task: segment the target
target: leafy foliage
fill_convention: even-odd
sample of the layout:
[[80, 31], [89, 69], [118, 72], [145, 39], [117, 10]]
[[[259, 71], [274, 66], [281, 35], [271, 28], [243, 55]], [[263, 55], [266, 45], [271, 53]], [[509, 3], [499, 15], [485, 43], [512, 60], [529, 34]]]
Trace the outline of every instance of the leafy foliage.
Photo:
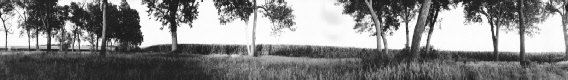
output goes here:
[[[515, 0], [462, 0], [463, 2], [464, 10], [466, 21], [465, 23], [478, 23], [482, 22], [484, 15], [491, 25], [497, 24], [501, 24], [505, 28], [504, 30], [510, 31], [518, 29], [518, 14], [516, 2]], [[528, 0], [524, 2], [525, 8], [524, 7], [525, 15], [524, 13], [525, 19], [526, 31], [527, 35], [537, 34], [539, 29], [536, 25], [536, 23], [542, 23], [546, 18], [541, 16], [546, 16], [544, 13], [545, 5], [539, 0]], [[500, 25], [496, 27], [501, 27]]]
[[254, 6], [252, 1], [248, 0], [214, 0], [218, 13], [221, 17], [219, 19], [221, 24], [225, 25], [223, 24], [229, 23], [235, 20], [240, 18], [243, 21], [248, 21], [251, 14], [253, 13], [254, 9], [261, 9], [264, 14], [263, 16], [268, 18], [272, 24], [271, 30], [272, 29], [271, 35], [278, 35], [283, 32], [285, 31], [282, 30], [288, 29], [291, 31], [295, 31], [296, 29], [297, 28], [293, 26], [297, 23], [294, 22], [295, 16], [292, 14], [293, 10], [287, 3], [285, 0], [268, 0], [265, 4]]
[[250, 16], [253, 12], [255, 8], [252, 1], [247, 0], [214, 0], [215, 3], [214, 4], [217, 10], [218, 10], [218, 15], [219, 13], [220, 17], [219, 19], [221, 24], [226, 25], [224, 24], [229, 23], [239, 18], [243, 21], [248, 21]]
[[[404, 13], [404, 9], [412, 7], [417, 2], [414, 0], [401, 0], [403, 1], [395, 0], [372, 0], [370, 3], [374, 6], [372, 6], [378, 17], [383, 29], [380, 29], [383, 31], [398, 30], [400, 25], [401, 21], [399, 17], [404, 15], [410, 15], [406, 13]], [[371, 16], [371, 12], [368, 9], [364, 1], [365, 0], [338, 0], [338, 2], [342, 4], [344, 8], [343, 13], [343, 14], [347, 14], [352, 16], [354, 19], [356, 23], [354, 27], [355, 30], [359, 33], [369, 32], [373, 36], [377, 35], [373, 26], [377, 26], [372, 22]]]
[[[108, 5], [107, 12], [116, 14], [108, 14], [108, 18], [107, 25], [109, 29], [107, 35], [109, 39], [114, 39], [120, 42], [127, 43], [134, 45], [140, 45], [143, 41], [143, 37], [142, 33], [140, 29], [141, 27], [139, 24], [140, 21], [138, 12], [134, 9], [132, 9], [128, 3], [124, 2], [119, 6], [112, 4]], [[100, 8], [100, 4], [92, 3], [82, 3], [87, 6], [83, 7], [79, 6], [78, 4], [73, 2], [70, 8], [72, 16], [70, 17], [70, 21], [81, 28], [80, 30], [85, 31], [91, 34], [98, 36], [102, 36], [102, 24], [100, 24], [102, 20], [102, 11]], [[82, 31], [75, 31], [80, 33]]]
[[[170, 25], [180, 25], [177, 22], [183, 23], [187, 23], [191, 28], [193, 21], [198, 18], [197, 17], [199, 12], [197, 11], [199, 4], [200, 3], [196, 0], [143, 0], [141, 4], [146, 4], [149, 9], [149, 10], [146, 11], [150, 14], [147, 16], [154, 16], [155, 20], [161, 22], [163, 26]], [[177, 31], [177, 28], [172, 28], [172, 26], [170, 26], [171, 31]], [[172, 20], [168, 19], [176, 19], [174, 20], [173, 21], [177, 23], [171, 23]], [[163, 29], [163, 27], [159, 29]], [[173, 12], [174, 14], [170, 13]]]

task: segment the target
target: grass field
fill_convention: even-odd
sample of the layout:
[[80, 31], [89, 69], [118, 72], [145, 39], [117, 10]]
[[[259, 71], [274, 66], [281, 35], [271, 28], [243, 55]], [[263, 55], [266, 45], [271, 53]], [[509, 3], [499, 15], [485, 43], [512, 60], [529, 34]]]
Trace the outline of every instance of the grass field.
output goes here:
[[[293, 57], [299, 57], [322, 58], [360, 58], [364, 56], [376, 55], [377, 53], [376, 49], [372, 48], [364, 48], [346, 47], [324, 46], [300, 45], [282, 45], [264, 44], [260, 44], [257, 48], [258, 52], [265, 55], [275, 55]], [[195, 54], [246, 54], [246, 45], [233, 45], [211, 44], [180, 44], [179, 46], [182, 52], [182, 53]], [[480, 61], [493, 61], [493, 55], [492, 51], [439, 51], [434, 49], [435, 52], [432, 52], [432, 54], [423, 54], [425, 56], [448, 59], [449, 60], [457, 60]], [[558, 52], [528, 52], [527, 55], [527, 59], [531, 61], [538, 62], [556, 62], [560, 60], [564, 55], [564, 53]], [[156, 45], [143, 48], [143, 52], [166, 52], [170, 50], [170, 45]], [[518, 52], [500, 52], [500, 61], [514, 61], [518, 60]], [[391, 50], [390, 54], [391, 53], [402, 53], [401, 50]]]
[[164, 53], [156, 52], [140, 52], [124, 54], [116, 53], [103, 58], [93, 54], [59, 53], [54, 53], [18, 54], [10, 54], [0, 56], [0, 79], [5, 80], [35, 80], [39, 79], [44, 80], [59, 80], [92, 79], [97, 80], [120, 79], [125, 79], [146, 80], [150, 79], [169, 80], [206, 80], [210, 79], [217, 80], [231, 79], [284, 80], [293, 80], [297, 79], [304, 80], [343, 80], [366, 79], [393, 79], [397, 80], [401, 79], [428, 80], [454, 80], [458, 79], [475, 80], [517, 80], [522, 78], [526, 79], [549, 80], [564, 80], [568, 79], [568, 65], [557, 63], [534, 63], [525, 68], [520, 67], [517, 62], [495, 62], [479, 61], [463, 63], [450, 60], [435, 60], [405, 63], [390, 62], [386, 65], [376, 65], [379, 59], [359, 58], [320, 58], [298, 57], [273, 56], [267, 55], [260, 57], [234, 56], [222, 54], [203, 55], [197, 54], [168, 55]]

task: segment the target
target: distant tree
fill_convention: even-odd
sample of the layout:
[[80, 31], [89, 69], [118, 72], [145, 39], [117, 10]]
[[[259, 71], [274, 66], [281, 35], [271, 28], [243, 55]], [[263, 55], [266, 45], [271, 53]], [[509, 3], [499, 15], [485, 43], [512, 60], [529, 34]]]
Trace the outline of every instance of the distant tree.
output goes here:
[[564, 0], [549, 0], [547, 4], [546, 2], [546, 8], [547, 13], [552, 14], [557, 14], [561, 17], [562, 21], [561, 20], [562, 25], [562, 29], [563, 33], [562, 34], [564, 38], [565, 52], [564, 60], [568, 60], [568, 30], [567, 26], [568, 20], [567, 14], [568, 15], [567, 9], [568, 5], [568, 1]]
[[499, 36], [500, 28], [503, 26], [509, 26], [510, 24], [514, 24], [516, 23], [515, 18], [514, 16], [517, 11], [515, 9], [514, 2], [509, 0], [464, 0], [463, 5], [465, 6], [464, 9], [466, 23], [481, 23], [484, 15], [487, 21], [490, 25], [491, 30], [491, 34], [493, 45], [494, 53], [493, 51], [494, 60], [497, 61], [498, 59], [499, 47], [498, 49]]
[[[80, 43], [81, 41], [79, 35], [80, 37], [83, 33], [81, 32], [83, 31], [82, 28], [87, 26], [87, 20], [89, 20], [90, 16], [88, 12], [84, 9], [86, 9], [86, 4], [88, 3], [83, 3], [71, 2], [70, 6], [69, 8], [71, 16], [70, 15], [69, 21], [74, 24], [73, 29], [71, 30], [73, 35], [72, 46], [73, 49], [71, 50], [75, 50], [75, 41], [77, 41], [78, 45], [78, 50], [80, 50]], [[83, 5], [78, 5], [81, 4]]]
[[[199, 2], [196, 0], [142, 0], [142, 4], [148, 5], [146, 6], [150, 9], [147, 11], [149, 14], [148, 16], [152, 15], [157, 21], [161, 22], [164, 26], [169, 25], [170, 30], [172, 38], [172, 53], [174, 53], [178, 52], [177, 33], [177, 28], [179, 24], [180, 23], [184, 23], [189, 24], [190, 27], [192, 27], [193, 20], [197, 19]], [[163, 26], [162, 27], [159, 29], [163, 29]]]
[[[18, 2], [18, 6], [22, 7], [25, 13], [22, 14], [27, 16], [25, 17], [31, 17], [29, 18], [24, 18], [23, 22], [19, 23], [24, 25], [19, 27], [29, 30], [28, 32], [36, 35], [31, 35], [36, 37], [36, 46], [35, 50], [38, 51], [40, 51], [39, 42], [39, 34], [46, 29], [43, 21], [45, 17], [45, 16], [44, 12], [38, 10], [41, 10], [41, 6], [39, 6], [38, 2], [35, 2], [38, 0], [21, 0]], [[33, 32], [31, 31], [32, 29], [33, 31]], [[31, 18], [32, 17], [34, 18]]]
[[[58, 16], [62, 17], [60, 21], [68, 21], [69, 19], [69, 10], [70, 12], [69, 8], [70, 9], [68, 5], [64, 5], [66, 6], [57, 6], [57, 9], [59, 14]], [[65, 31], [65, 27], [62, 26], [65, 24], [61, 25], [59, 33], [61, 34], [59, 36], [62, 38], [58, 40], [60, 45], [59, 48], [60, 48], [59, 51], [66, 51], [66, 48], [64, 49], [65, 44], [63, 43], [65, 43], [67, 38], [66, 39], [66, 34], [64, 34], [68, 32]]]
[[26, 0], [16, 0], [12, 3], [16, 4], [14, 5], [18, 7], [22, 10], [20, 11], [16, 10], [19, 14], [19, 28], [21, 28], [25, 30], [26, 31], [21, 31], [20, 33], [21, 35], [19, 36], [22, 36], [22, 34], [26, 34], [26, 35], [28, 39], [28, 50], [32, 51], [31, 50], [31, 40], [33, 36], [34, 35], [30, 35], [30, 31], [34, 29], [33, 27], [28, 27], [31, 26], [31, 25], [25, 23], [25, 22], [30, 16], [29, 17], [27, 11], [30, 4], [26, 4], [32, 1]]
[[418, 17], [416, 26], [414, 31], [412, 43], [411, 45], [412, 45], [410, 50], [411, 50], [412, 57], [415, 61], [416, 60], [420, 57], [418, 56], [419, 54], [418, 49], [420, 45], [421, 37], [422, 39], [422, 34], [424, 30], [425, 23], [427, 22], [427, 15], [428, 17], [430, 7], [432, 3], [431, 0], [424, 0], [421, 5], [421, 7], [420, 12]]
[[[27, 23], [36, 26], [28, 26], [31, 27], [35, 27], [36, 29], [36, 39], [41, 31], [42, 32], [46, 34], [48, 39], [47, 40], [47, 49], [51, 51], [51, 45], [52, 29], [56, 29], [55, 30], [59, 29], [63, 26], [67, 16], [64, 10], [62, 10], [61, 6], [57, 6], [57, 0], [29, 0], [32, 1], [26, 4], [30, 4], [28, 8], [28, 15], [31, 17], [36, 17], [34, 18], [28, 18], [25, 23]], [[39, 51], [39, 45], [36, 43], [38, 49]]]
[[[108, 4], [106, 9], [108, 13], [114, 13], [107, 15], [107, 22], [108, 26], [107, 37], [110, 41], [102, 41], [101, 44], [106, 44], [113, 40], [123, 43], [127, 43], [134, 46], [136, 45], [140, 45], [143, 40], [143, 36], [141, 30], [140, 31], [141, 26], [139, 24], [140, 21], [138, 12], [134, 9], [131, 9], [127, 2], [123, 1], [120, 6], [112, 4]], [[102, 36], [102, 28], [101, 23], [103, 17], [102, 9], [99, 7], [102, 5], [95, 3], [89, 3], [87, 7], [81, 8], [75, 3], [71, 3], [70, 10], [70, 13], [74, 16], [70, 17], [70, 22], [74, 23], [79, 29], [75, 29], [74, 31], [76, 35], [81, 35], [82, 31], [84, 31], [87, 33], [84, 38], [88, 40], [92, 46], [98, 44], [98, 40], [99, 36]]]
[[[130, 5], [124, 0], [123, 0], [121, 4], [118, 8], [119, 8], [119, 11], [117, 15], [116, 23], [110, 22], [108, 23], [111, 24], [117, 24], [113, 26], [111, 26], [110, 31], [111, 36], [108, 38], [116, 39], [116, 41], [117, 41], [124, 46], [136, 46], [140, 45], [143, 41], [143, 36], [141, 30], [139, 13], [134, 9], [130, 8]], [[115, 19], [113, 18], [108, 18], [111, 19]]]
[[[399, 16], [404, 13], [405, 13], [403, 9], [408, 8], [402, 4], [407, 1], [389, 0], [380, 0], [376, 1], [362, 0], [339, 0], [338, 2], [343, 4], [344, 8], [343, 13], [348, 14], [354, 17], [356, 23], [354, 29], [356, 29], [358, 33], [365, 32], [372, 32], [372, 36], [377, 36], [377, 51], [381, 51], [386, 54], [388, 54], [388, 45], [385, 33], [390, 30], [397, 30], [400, 25], [399, 20]], [[383, 51], [381, 41], [384, 45], [385, 49]], [[408, 0], [408, 2], [412, 2], [412, 0]], [[409, 5], [408, 3], [404, 5]]]
[[2, 0], [0, 3], [0, 19], [2, 22], [2, 23], [4, 30], [3, 30], [5, 33], [5, 49], [8, 50], [8, 45], [7, 47], [8, 41], [8, 37], [7, 37], [10, 32], [10, 31], [6, 25], [9, 25], [5, 22], [13, 18], [15, 14], [14, 11], [15, 8], [12, 3], [14, 2], [7, 0]]
[[253, 19], [254, 17], [253, 26], [253, 33], [252, 42], [249, 48], [249, 55], [259, 56], [256, 52], [255, 42], [256, 38], [256, 29], [257, 15], [258, 9], [262, 9], [264, 13], [264, 16], [269, 18], [270, 22], [273, 23], [272, 30], [272, 35], [277, 35], [282, 32], [283, 29], [290, 29], [291, 31], [295, 31], [295, 27], [293, 27], [296, 23], [292, 20], [296, 17], [292, 14], [293, 10], [289, 6], [285, 0], [269, 0], [264, 4], [258, 6], [256, 0], [214, 0], [218, 13], [221, 17], [219, 19], [222, 25], [229, 23], [239, 18], [243, 21], [248, 22], [250, 15], [254, 12]]

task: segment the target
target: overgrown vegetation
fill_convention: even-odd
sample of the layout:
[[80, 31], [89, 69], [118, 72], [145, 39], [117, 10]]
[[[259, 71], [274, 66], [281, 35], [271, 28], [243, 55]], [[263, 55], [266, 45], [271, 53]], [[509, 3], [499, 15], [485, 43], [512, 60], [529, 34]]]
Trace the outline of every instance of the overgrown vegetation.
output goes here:
[[[262, 44], [256, 47], [259, 52], [263, 54], [284, 56], [295, 57], [327, 58], [354, 58], [369, 57], [377, 54], [376, 49], [370, 48], [339, 47], [329, 46], [298, 45], [282, 45]], [[434, 59], [454, 60], [461, 61], [493, 61], [493, 56], [492, 52], [488, 51], [442, 51], [438, 50], [431, 46], [428, 53], [425, 52], [426, 49], [421, 49], [421, 51], [423, 58]], [[197, 54], [242, 54], [246, 53], [246, 45], [231, 45], [209, 44], [179, 44], [180, 48], [179, 48], [182, 53]], [[560, 52], [542, 52], [538, 53], [527, 53], [527, 59], [531, 61], [538, 62], [556, 62], [560, 60], [562, 56], [565, 56]], [[519, 59], [517, 52], [500, 52], [500, 61], [515, 61]], [[156, 52], [166, 52], [172, 49], [169, 45], [157, 45], [144, 48], [143, 51]], [[409, 56], [411, 55], [399, 54], [396, 53], [409, 53], [404, 49], [402, 50], [388, 50], [394, 55], [389, 55], [393, 57], [396, 55], [402, 56], [398, 58], [402, 58], [405, 56]]]
[[381, 79], [408, 80], [482, 80], [490, 79], [507, 80], [517, 80], [523, 78], [529, 79], [550, 80], [557, 80], [568, 79], [567, 66], [566, 64], [545, 63], [541, 64], [533, 64], [524, 69], [515, 62], [478, 62], [466, 63], [447, 61], [429, 61], [393, 64], [389, 64], [382, 66], [356, 66], [359, 65], [367, 65], [365, 61], [348, 60], [329, 62], [334, 59], [323, 59], [310, 62], [310, 58], [276, 57], [272, 56], [256, 57], [210, 57], [207, 55], [200, 55], [188, 54], [173, 56], [164, 54], [148, 53], [137, 53], [135, 54], [113, 54], [106, 57], [100, 57], [96, 55], [82, 54], [42, 54], [20, 55], [5, 55], [1, 56], [0, 69], [0, 79], [6, 80], [39, 79], [52, 79], [56, 80], [77, 79], [93, 79], [97, 80], [104, 79], [165, 79], [172, 80], [205, 79], [222, 80], [227, 79], [236, 80], [249, 79], [272, 80], [295, 80], [293, 79], [307, 80], [318, 79], [328, 80]]

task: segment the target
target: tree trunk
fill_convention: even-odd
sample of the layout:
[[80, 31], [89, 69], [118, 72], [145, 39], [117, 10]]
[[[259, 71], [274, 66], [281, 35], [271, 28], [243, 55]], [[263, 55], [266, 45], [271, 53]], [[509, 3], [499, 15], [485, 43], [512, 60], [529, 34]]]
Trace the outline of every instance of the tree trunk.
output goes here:
[[36, 51], [40, 51], [39, 42], [39, 27], [36, 27]]
[[520, 43], [520, 57], [519, 61], [522, 66], [525, 66], [526, 65], [525, 58], [525, 42], [524, 31], [525, 33], [524, 18], [523, 10], [524, 4], [524, 0], [519, 0], [521, 1], [517, 4], [520, 5], [519, 12], [519, 27], [520, 25], [519, 29]]
[[426, 23], [426, 19], [428, 15], [430, 6], [431, 6], [431, 0], [425, 0], [422, 4], [421, 10], [418, 17], [416, 26], [414, 32], [412, 40], [411, 49], [412, 57], [414, 60], [418, 60], [419, 56], [419, 52], [418, 52], [420, 45], [420, 43], [424, 29], [425, 23]]
[[496, 30], [494, 29], [496, 29], [493, 22], [492, 21], [493, 20], [488, 21], [490, 22], [491, 29], [490, 27], [491, 31], [491, 34], [493, 45], [494, 50], [493, 51], [494, 61], [498, 61], [498, 42], [496, 34]]
[[257, 13], [258, 15], [257, 10], [259, 8], [255, 8], [257, 7], [257, 3], [256, 0], [253, 0], [253, 6], [255, 7], [253, 11], [254, 12], [253, 17], [253, 22], [252, 35], [251, 50], [249, 54], [250, 55], [252, 55], [256, 57], [259, 56], [256, 52], [256, 44], [255, 46], [256, 38], [256, 33], [257, 17]]
[[410, 43], [409, 28], [409, 20], [410, 22], [409, 17], [410, 12], [408, 12], [406, 18], [405, 17], [406, 23], [405, 21], [406, 27], [406, 41], [405, 48], [410, 48]]
[[[177, 33], [177, 26], [176, 19], [175, 15], [176, 15], [178, 8], [177, 10], [178, 6], [178, 2], [175, 2], [175, 4], [169, 5], [170, 17], [169, 22], [170, 20], [170, 25], [172, 40], [172, 47], [171, 45], [172, 49], [171, 52], [173, 53], [177, 53], [178, 51]], [[173, 1], [177, 1], [179, 0], [175, 0]]]
[[430, 52], [430, 44], [431, 38], [434, 28], [433, 26], [430, 26], [429, 32], [428, 32], [426, 44], [425, 49], [426, 49], [425, 52], [428, 53]]
[[8, 37], [8, 30], [5, 23], [5, 21], [2, 17], [1, 21], [2, 20], [3, 25], [5, 32], [4, 30], [5, 34], [5, 50], [8, 51], [8, 47], [7, 44], [8, 40], [7, 42], [8, 38], [7, 35]]
[[96, 39], [95, 48], [95, 52], [98, 52], [99, 50], [99, 40], [100, 40], [98, 36], [94, 39]]
[[8, 37], [8, 33], [9, 32], [5, 31], [5, 38], [6, 42], [5, 40], [5, 47], [7, 52], [9, 50], [7, 44], [8, 40], [7, 42], [8, 38], [7, 35]]
[[568, 21], [567, 21], [568, 17], [565, 16], [567, 15], [563, 16], [562, 17], [563, 21], [562, 19], [562, 28], [564, 40], [565, 46], [565, 53], [564, 60], [568, 60], [568, 33], [567, 29], [566, 25], [567, 27], [566, 21], [567, 23]]
[[78, 46], [77, 44], [78, 48], [77, 50], [80, 54], [81, 50], [81, 44], [80, 43], [81, 41], [79, 37], [77, 38]]
[[[568, 36], [567, 25], [568, 19], [567, 15], [568, 17], [568, 12], [564, 12], [563, 14], [565, 15], [561, 16], [562, 18], [562, 28], [564, 40], [565, 46], [565, 53], [564, 60], [568, 60]], [[563, 1], [565, 2], [564, 5], [565, 6], [564, 9], [565, 11], [568, 10], [568, 5], [567, 3], [568, 1]]]
[[435, 12], [433, 15], [434, 15], [430, 22], [429, 26], [428, 37], [427, 35], [427, 39], [426, 43], [427, 41], [425, 48], [426, 49], [425, 52], [428, 53], [430, 52], [431, 44], [430, 46], [431, 37], [435, 28], [435, 24], [437, 20], [438, 16], [440, 10], [439, 5], [436, 5]]
[[384, 48], [383, 53], [385, 54], [389, 54], [389, 51], [387, 39], [385, 33], [383, 33], [385, 32], [381, 33], [381, 36], [383, 40]]
[[75, 47], [76, 43], [75, 44], [77, 36], [76, 34], [76, 30], [75, 32], [76, 28], [74, 28], [73, 32], [72, 30], [73, 36], [72, 40], [71, 44], [72, 42], [71, 48], [72, 46], [72, 50], [70, 51], [74, 52], [75, 51]]
[[376, 38], [377, 42], [377, 52], [380, 52], [378, 53], [382, 52], [382, 46], [384, 46], [380, 43], [382, 42], [381, 39], [382, 30], [381, 25], [379, 21], [378, 16], [374, 10], [374, 7], [373, 9], [372, 5], [369, 0], [365, 0], [365, 2], [368, 8], [371, 13], [372, 18], [374, 23], [375, 23], [376, 34], [377, 34], [376, 36], [377, 40]]
[[106, 10], [107, 0], [102, 0], [102, 5], [103, 19], [102, 24], [103, 24], [102, 28], [103, 26], [102, 33], [102, 40], [103, 44], [101, 44], [101, 49], [100, 56], [104, 56], [106, 55], [106, 51], [107, 43], [106, 45], [107, 39], [106, 31], [108, 26], [107, 25], [107, 12]]
[[[46, 24], [47, 29], [46, 33], [47, 31], [47, 45], [46, 43], [47, 48], [47, 52], [50, 52], [51, 50], [51, 28], [49, 22], [49, 21], [46, 22], [47, 26]], [[47, 21], [47, 18], [46, 19]]]
[[31, 41], [30, 32], [29, 31], [31, 30], [27, 29], [26, 30], [28, 38], [28, 51], [31, 51]]
[[59, 51], [65, 51], [62, 49], [64, 49], [63, 45], [64, 47], [65, 33], [63, 26], [61, 29], [61, 35], [60, 33], [61, 37], [59, 44], [60, 44], [59, 47]]

